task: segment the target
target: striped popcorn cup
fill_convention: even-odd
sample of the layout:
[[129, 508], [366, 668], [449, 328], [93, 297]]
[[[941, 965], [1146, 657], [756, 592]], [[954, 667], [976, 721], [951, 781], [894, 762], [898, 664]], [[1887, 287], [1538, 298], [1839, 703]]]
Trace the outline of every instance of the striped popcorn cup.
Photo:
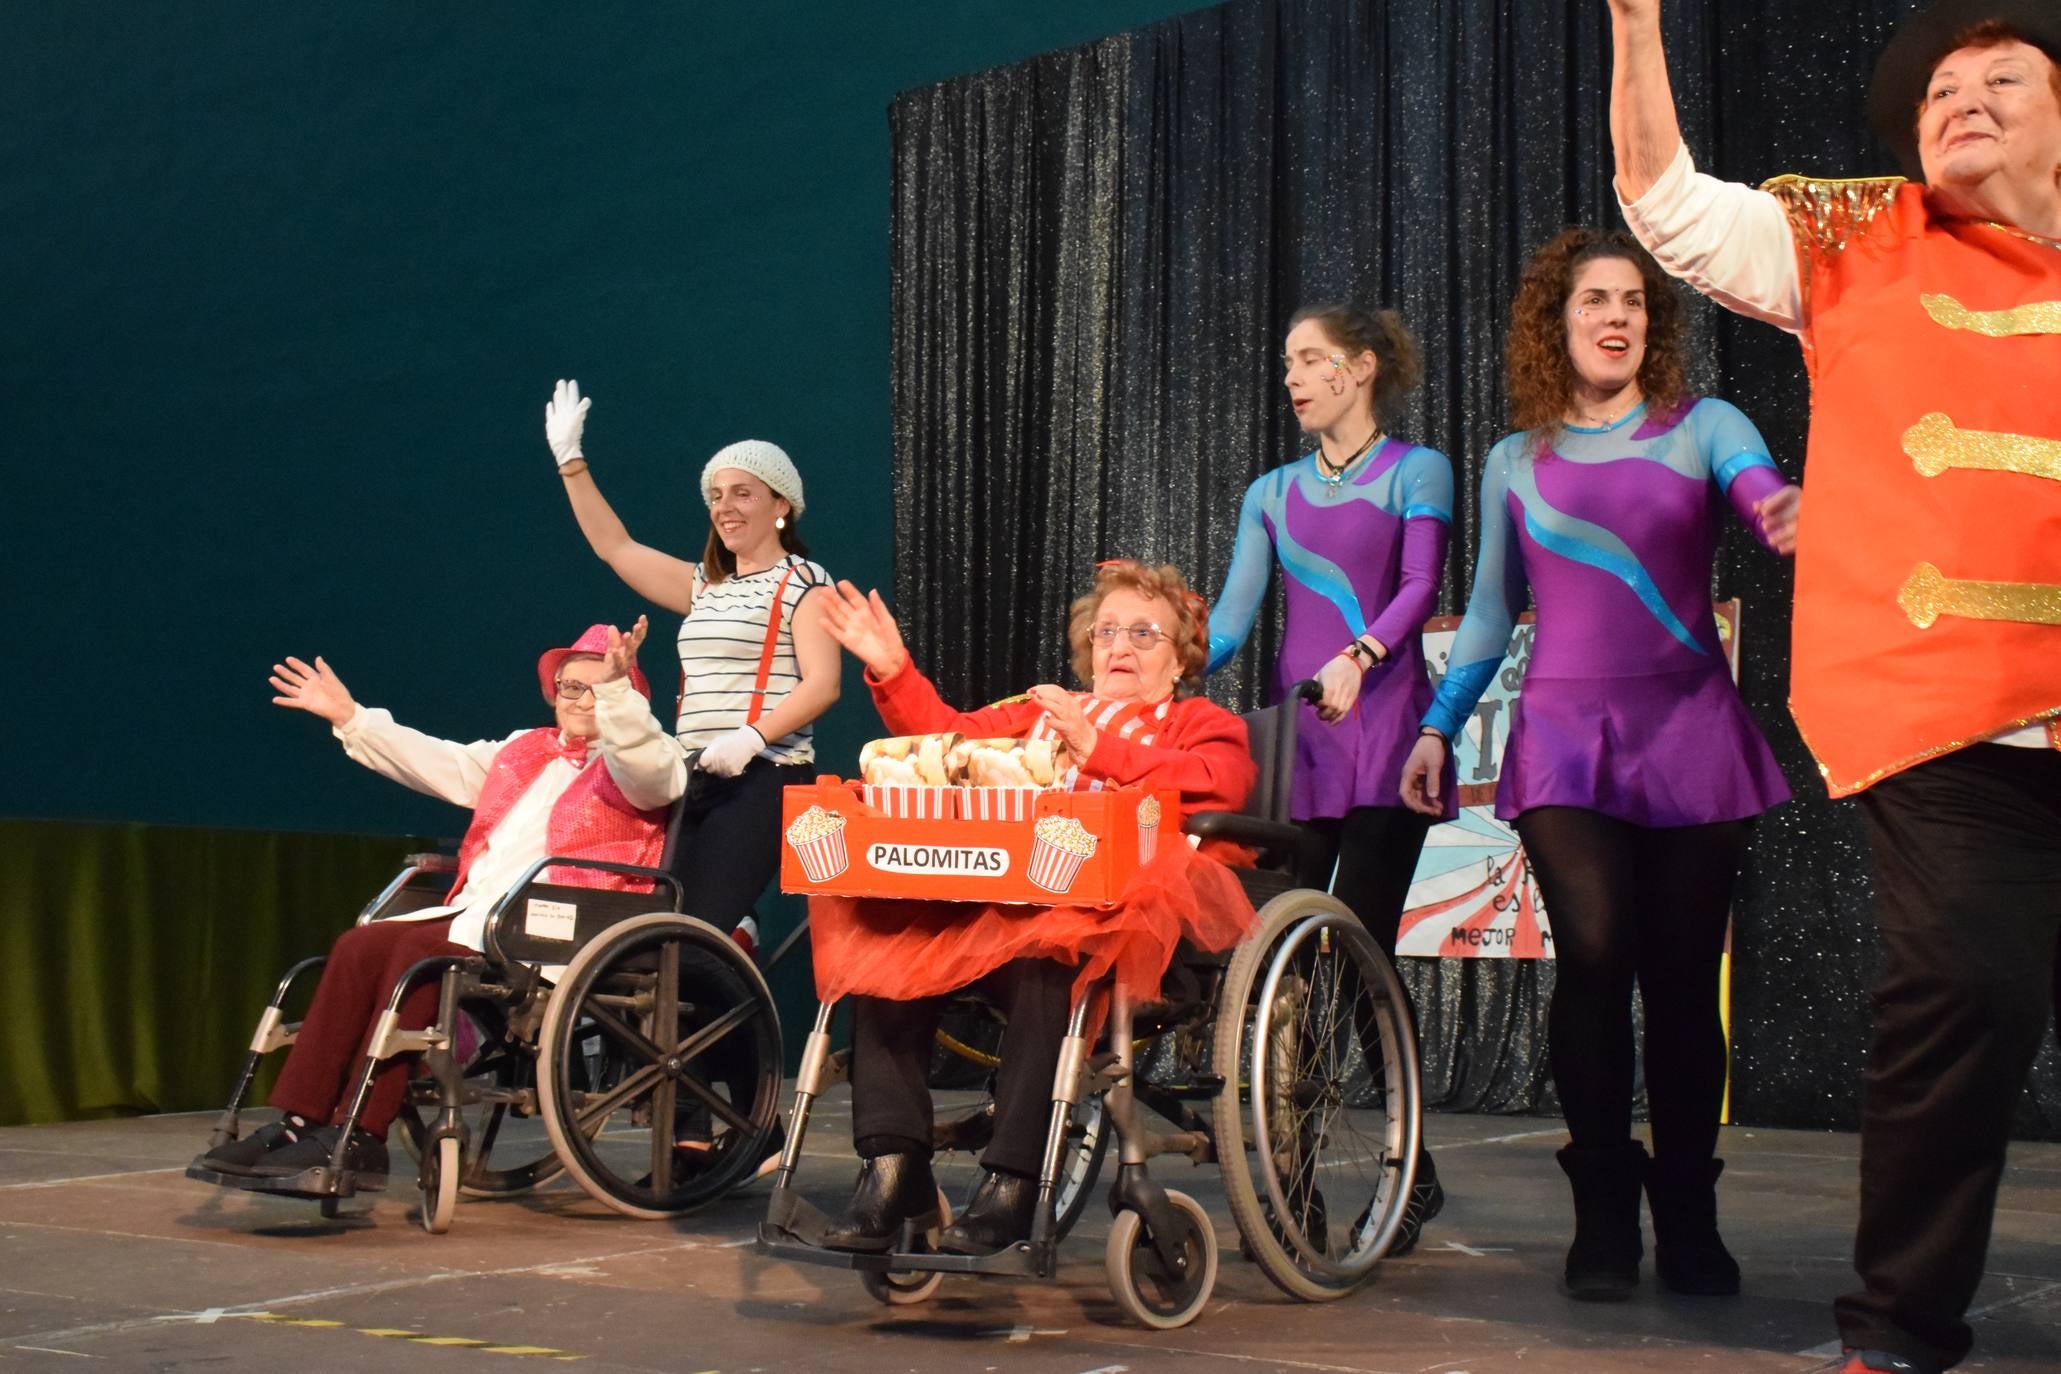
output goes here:
[[1013, 822], [1028, 822], [1035, 815], [1035, 803], [1041, 789], [1020, 787], [985, 787], [967, 786], [958, 789], [958, 818], [965, 820], [989, 820]]
[[786, 840], [801, 862], [806, 879], [812, 883], [824, 883], [845, 872], [849, 864], [844, 832], [847, 823], [843, 816], [818, 806], [810, 806], [786, 829]]
[[1061, 895], [1069, 890], [1084, 863], [1095, 851], [1097, 838], [1074, 818], [1054, 815], [1037, 821], [1027, 876], [1032, 885]]
[[863, 796], [866, 803], [894, 818], [926, 820], [949, 820], [957, 814], [956, 794], [960, 789], [938, 786], [901, 784], [866, 784], [863, 789]]
[[1162, 810], [1158, 797], [1147, 796], [1140, 804], [1137, 810], [1138, 840], [1138, 856], [1140, 864], [1149, 863], [1155, 855]]

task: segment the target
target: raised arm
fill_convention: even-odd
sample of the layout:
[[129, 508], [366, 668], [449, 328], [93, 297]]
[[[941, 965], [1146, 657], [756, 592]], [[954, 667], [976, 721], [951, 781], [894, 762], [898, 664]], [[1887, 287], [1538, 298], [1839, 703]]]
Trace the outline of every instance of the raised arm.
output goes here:
[[598, 489], [582, 449], [582, 432], [592, 398], [582, 398], [575, 381], [559, 380], [545, 411], [546, 437], [555, 459], [576, 519], [591, 548], [632, 590], [665, 609], [684, 615], [691, 609], [695, 564], [637, 542]]
[[1614, 55], [1610, 124], [1616, 160], [1616, 185], [1620, 199], [1628, 203], [1639, 199], [1665, 173], [1682, 141], [1664, 53], [1660, 17], [1660, 0], [1610, 0]]
[[1772, 194], [1698, 173], [1680, 132], [1662, 45], [1659, 0], [1610, 0], [1614, 42], [1611, 125], [1616, 162], [1615, 186], [1628, 227], [1665, 270], [1727, 308], [1795, 333], [1804, 327], [1802, 289], [1786, 214]]
[[467, 744], [440, 739], [398, 724], [386, 710], [361, 707], [319, 654], [312, 665], [291, 655], [274, 665], [270, 679], [275, 705], [309, 712], [328, 722], [350, 758], [388, 778], [421, 793], [464, 806], [474, 806], [493, 758], [507, 741], [477, 741]]

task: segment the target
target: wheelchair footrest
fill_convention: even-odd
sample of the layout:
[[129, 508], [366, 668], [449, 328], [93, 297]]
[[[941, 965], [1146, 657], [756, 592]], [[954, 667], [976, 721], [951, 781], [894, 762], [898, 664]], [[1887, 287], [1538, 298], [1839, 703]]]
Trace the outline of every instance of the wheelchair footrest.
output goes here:
[[805, 1243], [768, 1223], [761, 1223], [755, 1249], [757, 1253], [801, 1263], [864, 1272], [932, 1272], [1023, 1277], [1038, 1277], [1047, 1271], [1035, 1248], [1028, 1241], [987, 1256], [967, 1256], [926, 1251], [918, 1253], [892, 1252], [867, 1253], [830, 1250]]
[[325, 1167], [312, 1168], [290, 1176], [257, 1176], [211, 1169], [197, 1160], [185, 1169], [186, 1177], [207, 1183], [249, 1191], [320, 1200], [350, 1197], [360, 1192], [385, 1191], [387, 1177]]

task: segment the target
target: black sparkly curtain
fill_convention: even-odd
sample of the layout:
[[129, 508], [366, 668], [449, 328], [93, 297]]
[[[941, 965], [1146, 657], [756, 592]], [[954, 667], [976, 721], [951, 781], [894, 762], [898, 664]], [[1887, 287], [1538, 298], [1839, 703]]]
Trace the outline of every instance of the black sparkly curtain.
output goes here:
[[[1240, 0], [1089, 45], [905, 93], [892, 104], [891, 308], [897, 610], [916, 657], [950, 701], [972, 703], [1066, 676], [1065, 609], [1100, 558], [1132, 556], [1179, 564], [1207, 596], [1222, 582], [1244, 487], [1300, 447], [1277, 369], [1286, 318], [1301, 303], [1342, 298], [1399, 308], [1424, 345], [1427, 382], [1385, 425], [1452, 456], [1462, 495], [1441, 609], [1459, 609], [1473, 562], [1480, 460], [1506, 427], [1500, 372], [1509, 301], [1523, 257], [1566, 223], [1618, 224], [1608, 133], [1608, 15], [1604, 0]], [[1785, 710], [1790, 573], [1735, 528], [1720, 556], [1713, 592], [1744, 599], [1744, 690], [1799, 796], [1763, 820], [1735, 900], [1735, 1119], [1770, 1125], [1854, 1125], [1872, 964], [1866, 864], [1852, 804], [1828, 802]], [[1914, 0], [1669, 0], [1670, 67], [1687, 140], [1705, 169], [1751, 182], [1788, 170], [1854, 176], [1894, 169], [1863, 128], [1862, 93], [1875, 51]], [[1540, 1044], [1551, 964], [1403, 960], [1424, 1017], [1428, 1097], [1451, 1107], [1517, 1111], [1553, 1106]], [[1760, 425], [1785, 471], [1800, 476], [1808, 392], [1792, 340], [1699, 303], [1692, 311], [1693, 386], [1735, 401]], [[1237, 710], [1255, 707], [1278, 641], [1278, 594], [1246, 652], [1210, 682], [1211, 695]], [[2020, 1118], [2024, 1134], [2061, 1137], [2061, 1058], [2049, 1044]]]

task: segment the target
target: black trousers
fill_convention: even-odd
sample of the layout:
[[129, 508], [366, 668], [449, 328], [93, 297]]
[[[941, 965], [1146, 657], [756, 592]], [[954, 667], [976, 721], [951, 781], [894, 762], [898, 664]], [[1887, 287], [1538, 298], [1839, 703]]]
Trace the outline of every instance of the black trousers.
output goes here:
[[1734, 878], [1751, 830], [1752, 820], [1650, 829], [1579, 807], [1544, 807], [1525, 812], [1516, 823], [1547, 906], [1553, 936], [1556, 978], [1548, 1025], [1550, 1061], [1572, 1144], [1583, 1149], [1621, 1144], [1630, 1138], [1635, 1065], [1631, 1000], [1635, 982], [1642, 996], [1649, 1121], [1656, 1159], [1691, 1165], [1714, 1154], [1726, 1069], [1726, 1051], [1719, 1008], [1719, 974]]
[[808, 764], [779, 764], [757, 757], [737, 777], [720, 778], [697, 771], [690, 776], [685, 813], [670, 861], [671, 870], [682, 882], [685, 911], [727, 932], [746, 916], [779, 870], [783, 787], [810, 781], [814, 769]]
[[[1052, 1088], [1069, 1016], [1074, 969], [1053, 960], [1022, 959], [1003, 966], [971, 985], [996, 1005], [1006, 1018], [995, 1091], [996, 1108], [992, 1140], [982, 1157], [984, 1166], [1035, 1178], [1041, 1167], [1052, 1102]], [[851, 1069], [854, 1140], [861, 1154], [903, 1152], [930, 1154], [934, 1117], [926, 1076], [945, 997], [905, 1001], [855, 995], [854, 1051]]]
[[1985, 744], [1968, 747], [1887, 778], [1860, 796], [1876, 871], [1875, 909], [1881, 960], [1871, 996], [1875, 1025], [1863, 1089], [1861, 1203], [1854, 1258], [1864, 1287], [1835, 1301], [1843, 1341], [1943, 1367], [1960, 1361], [1973, 1344], [1965, 1313], [1982, 1275], [2010, 1128], [2025, 1080], [2061, 995], [2061, 752]]
[[1410, 886], [1432, 818], [1401, 807], [1356, 807], [1341, 818], [1321, 818], [1304, 822], [1328, 841], [1328, 862], [1336, 862], [1332, 893], [1350, 908], [1393, 961], [1399, 926]]

